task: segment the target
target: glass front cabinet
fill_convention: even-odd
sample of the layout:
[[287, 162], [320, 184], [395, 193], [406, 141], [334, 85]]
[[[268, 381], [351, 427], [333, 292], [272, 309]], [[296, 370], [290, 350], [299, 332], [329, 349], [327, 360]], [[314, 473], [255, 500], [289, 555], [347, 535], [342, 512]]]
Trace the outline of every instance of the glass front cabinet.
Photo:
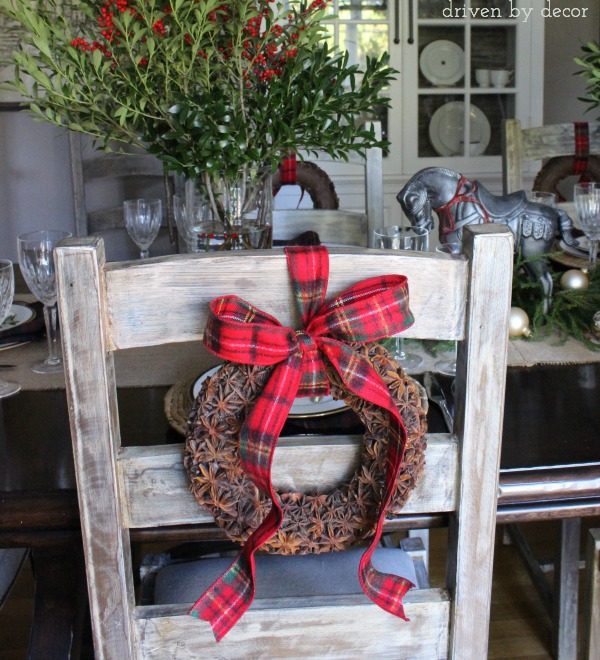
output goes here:
[[[542, 124], [544, 32], [543, 10], [546, 4], [545, 0], [333, 0], [332, 17], [328, 24], [332, 42], [349, 51], [351, 58], [359, 62], [388, 50], [392, 65], [399, 73], [389, 92], [393, 107], [381, 113], [384, 132], [392, 144], [383, 161], [387, 206], [387, 193], [397, 192], [410, 176], [423, 167], [442, 166], [485, 180], [493, 192], [501, 192], [501, 126], [504, 118], [519, 118], [525, 127]], [[396, 221], [390, 209], [386, 208], [386, 220]]]

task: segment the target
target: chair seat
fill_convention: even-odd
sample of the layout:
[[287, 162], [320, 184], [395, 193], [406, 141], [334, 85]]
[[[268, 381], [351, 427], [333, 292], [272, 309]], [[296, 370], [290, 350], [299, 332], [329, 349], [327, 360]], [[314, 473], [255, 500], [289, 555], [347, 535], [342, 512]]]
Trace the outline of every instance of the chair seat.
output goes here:
[[[355, 548], [347, 551], [314, 555], [261, 555], [256, 557], [257, 598], [273, 598], [363, 594], [358, 577], [358, 567], [364, 548]], [[232, 563], [233, 557], [212, 557], [171, 563], [160, 569], [156, 576], [154, 604], [193, 603]], [[404, 550], [397, 548], [377, 548], [373, 557], [373, 564], [378, 570], [402, 576], [416, 584], [417, 580], [413, 563], [410, 557]]]

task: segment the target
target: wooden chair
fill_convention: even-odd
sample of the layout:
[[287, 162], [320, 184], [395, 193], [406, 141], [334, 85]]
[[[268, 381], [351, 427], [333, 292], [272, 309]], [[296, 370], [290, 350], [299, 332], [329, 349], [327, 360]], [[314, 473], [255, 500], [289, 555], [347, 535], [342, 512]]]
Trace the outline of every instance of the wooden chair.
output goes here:
[[[174, 237], [169, 222], [167, 186], [172, 186], [171, 178], [164, 173], [162, 164], [154, 155], [130, 149], [130, 153], [114, 153], [97, 151], [78, 133], [71, 131], [69, 135], [76, 235], [81, 236], [95, 234], [104, 236], [112, 260], [134, 258], [139, 251], [125, 233], [122, 202], [126, 199], [141, 197], [157, 197], [163, 200], [163, 227], [151, 251], [153, 255], [171, 253], [175, 251], [173, 244]], [[111, 199], [111, 206], [106, 205], [106, 199]]]
[[[364, 177], [364, 190], [366, 227], [363, 233], [362, 226], [363, 221], [360, 217], [362, 213], [353, 212], [346, 209], [340, 209], [337, 221], [341, 225], [347, 221], [355, 228], [350, 230], [350, 236], [345, 230], [341, 230], [342, 240], [336, 240], [335, 236], [326, 242], [345, 243], [350, 240], [353, 245], [367, 245], [369, 237], [373, 229], [382, 227], [384, 223], [383, 166], [383, 154], [380, 148], [374, 147], [366, 151], [366, 158], [355, 152], [349, 153], [347, 163], [351, 172], [356, 172], [357, 176]], [[334, 159], [325, 152], [318, 152], [316, 157], [312, 154], [307, 154], [306, 159], [315, 162], [326, 169], [328, 164], [343, 162], [345, 170], [346, 162]], [[313, 218], [314, 224], [318, 223], [318, 214], [322, 214], [323, 221], [327, 223], [332, 222], [334, 216], [331, 212], [316, 210]], [[283, 217], [286, 225], [286, 234], [290, 223], [294, 222], [294, 216], [292, 212], [282, 210], [277, 212], [279, 218]], [[376, 136], [381, 139], [382, 131], [380, 122], [367, 123], [367, 127], [373, 124]], [[276, 219], [274, 222], [274, 228], [275, 236], [278, 230]], [[341, 213], [349, 214], [344, 217]], [[331, 176], [334, 181], [336, 176]], [[364, 233], [364, 237], [359, 236]]]
[[364, 247], [368, 247], [369, 225], [367, 214], [337, 210], [288, 210], [275, 210], [273, 214], [273, 240], [289, 241], [297, 237], [300, 232], [299, 227], [304, 231], [312, 231], [318, 234], [321, 243], [350, 245]]
[[586, 564], [586, 604], [584, 630], [584, 639], [583, 651], [585, 660], [600, 660], [600, 529], [591, 529], [588, 533]]
[[[548, 177], [549, 186], [536, 186], [537, 189], [545, 189], [549, 192], [554, 192], [555, 182], [571, 174], [573, 159], [576, 153], [575, 128], [573, 123], [550, 125], [526, 129], [522, 129], [520, 120], [515, 119], [504, 120], [502, 140], [503, 174], [503, 192], [506, 194], [524, 189], [523, 176], [524, 164], [558, 157], [562, 158], [555, 176]], [[589, 133], [589, 154], [600, 155], [600, 123], [590, 121], [588, 125]], [[587, 161], [595, 181], [600, 177], [600, 160], [593, 155]]]
[[[113, 353], [121, 349], [201, 340], [209, 302], [218, 295], [235, 293], [292, 327], [299, 327], [283, 251], [181, 255], [124, 263], [105, 263], [102, 240], [96, 237], [70, 239], [56, 249], [58, 288], [69, 406], [96, 655], [98, 659], [141, 657], [315, 658], [336, 657], [486, 658], [506, 363], [513, 250], [510, 231], [494, 225], [479, 225], [466, 230], [464, 258], [432, 253], [388, 252], [346, 248], [330, 250], [329, 299], [360, 279], [394, 272], [408, 276], [414, 324], [404, 336], [459, 340], [455, 434], [429, 434], [425, 470], [401, 515], [386, 523], [386, 530], [415, 527], [415, 518], [430, 524], [432, 514], [450, 517], [447, 588], [412, 589], [404, 599], [408, 623], [394, 617], [372, 604], [363, 594], [296, 601], [285, 599], [257, 601], [217, 646], [208, 623], [185, 615], [186, 605], [136, 606], [130, 548], [130, 528], [162, 528], [168, 538], [175, 525], [184, 525], [183, 532], [209, 535], [213, 518], [192, 497], [182, 463], [182, 446], [121, 447]], [[327, 452], [340, 476], [353, 468], [359, 437], [299, 437], [280, 443], [275, 457], [281, 481], [295, 479], [299, 453], [307, 474], [319, 473], [313, 458]]]

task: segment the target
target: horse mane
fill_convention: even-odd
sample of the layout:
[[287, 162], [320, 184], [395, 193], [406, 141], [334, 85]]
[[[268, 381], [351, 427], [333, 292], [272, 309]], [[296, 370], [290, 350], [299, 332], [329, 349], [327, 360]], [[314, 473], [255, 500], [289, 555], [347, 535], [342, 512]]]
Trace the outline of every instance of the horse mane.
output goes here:
[[442, 174], [447, 176], [458, 181], [461, 176], [460, 174], [447, 168], [439, 167], [429, 167], [421, 170], [413, 177], [413, 181], [418, 181], [426, 175], [435, 174]]

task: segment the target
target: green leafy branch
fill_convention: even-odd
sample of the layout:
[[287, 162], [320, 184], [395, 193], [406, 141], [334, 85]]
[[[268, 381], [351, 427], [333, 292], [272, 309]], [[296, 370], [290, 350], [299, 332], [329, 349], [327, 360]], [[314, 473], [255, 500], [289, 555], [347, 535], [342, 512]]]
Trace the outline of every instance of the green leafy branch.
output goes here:
[[[530, 326], [533, 340], [540, 340], [551, 335], [558, 336], [562, 342], [573, 336], [591, 350], [600, 351], [600, 343], [594, 339], [593, 317], [596, 312], [600, 311], [600, 267], [588, 274], [589, 284], [588, 289], [562, 289], [559, 282], [564, 271], [555, 271], [552, 267], [550, 258], [552, 254], [546, 254], [523, 259], [518, 255], [515, 261], [513, 279], [512, 304], [525, 310], [530, 318]], [[553, 280], [553, 290], [552, 303], [549, 311], [545, 314], [543, 295], [539, 282], [530, 278], [523, 269], [528, 262], [543, 260], [546, 264]]]

